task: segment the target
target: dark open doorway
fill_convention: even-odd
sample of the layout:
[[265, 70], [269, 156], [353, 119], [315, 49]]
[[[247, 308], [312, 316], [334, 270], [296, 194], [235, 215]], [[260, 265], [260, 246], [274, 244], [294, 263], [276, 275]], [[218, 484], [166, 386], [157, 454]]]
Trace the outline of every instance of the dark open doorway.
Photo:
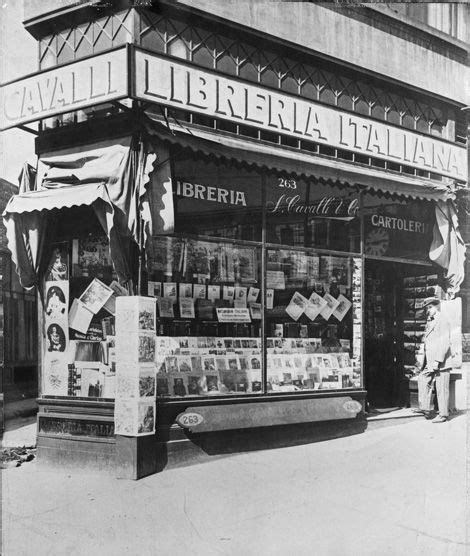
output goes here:
[[381, 408], [404, 407], [409, 404], [408, 377], [415, 362], [415, 350], [420, 341], [425, 324], [424, 301], [427, 296], [436, 294], [438, 278], [436, 269], [431, 266], [419, 265], [379, 260], [367, 260], [365, 267], [365, 333], [364, 356], [365, 386], [368, 393], [367, 398], [370, 408]]

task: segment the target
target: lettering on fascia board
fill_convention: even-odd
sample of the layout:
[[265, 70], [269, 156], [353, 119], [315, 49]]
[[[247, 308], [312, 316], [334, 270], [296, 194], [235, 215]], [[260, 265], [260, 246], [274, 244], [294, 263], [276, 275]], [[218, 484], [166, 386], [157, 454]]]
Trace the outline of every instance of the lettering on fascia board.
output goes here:
[[215, 202], [225, 204], [247, 206], [245, 196], [245, 192], [227, 189], [221, 187], [211, 186], [207, 186], [199, 184], [192, 184], [191, 182], [176, 180], [176, 194], [181, 197], [192, 198], [198, 200]]
[[279, 93], [264, 87], [204, 71], [184, 63], [136, 51], [136, 93], [137, 97], [172, 106], [257, 127], [327, 145], [336, 148], [348, 150], [441, 174], [466, 180], [466, 154], [464, 149], [450, 143], [370, 119], [357, 116], [304, 99]]
[[98, 56], [39, 73], [16, 82], [10, 83], [0, 88], [1, 104], [0, 129], [5, 129], [22, 123], [36, 120], [98, 104], [127, 95], [127, 62], [124, 49]]

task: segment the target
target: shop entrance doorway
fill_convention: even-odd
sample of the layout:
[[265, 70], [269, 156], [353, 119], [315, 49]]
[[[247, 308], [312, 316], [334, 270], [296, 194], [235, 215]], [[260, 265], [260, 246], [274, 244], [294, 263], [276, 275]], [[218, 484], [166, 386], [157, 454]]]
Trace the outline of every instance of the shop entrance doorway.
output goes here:
[[415, 353], [420, 343], [425, 325], [425, 298], [437, 295], [438, 277], [435, 268], [430, 265], [419, 265], [388, 261], [367, 259], [365, 266], [365, 310], [364, 355], [365, 385], [369, 407], [378, 409], [398, 407], [406, 407], [409, 403], [408, 379], [415, 363]]

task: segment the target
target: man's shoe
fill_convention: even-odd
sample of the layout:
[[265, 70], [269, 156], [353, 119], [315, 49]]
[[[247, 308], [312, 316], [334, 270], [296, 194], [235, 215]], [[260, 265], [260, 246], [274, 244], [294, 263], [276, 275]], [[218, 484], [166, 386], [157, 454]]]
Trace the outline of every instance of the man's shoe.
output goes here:
[[426, 412], [425, 410], [418, 408], [412, 408], [411, 412], [412, 411], [414, 413], [421, 414], [425, 414]]
[[447, 417], [443, 416], [436, 416], [432, 421], [432, 423], [442, 423], [447, 421], [448, 419]]

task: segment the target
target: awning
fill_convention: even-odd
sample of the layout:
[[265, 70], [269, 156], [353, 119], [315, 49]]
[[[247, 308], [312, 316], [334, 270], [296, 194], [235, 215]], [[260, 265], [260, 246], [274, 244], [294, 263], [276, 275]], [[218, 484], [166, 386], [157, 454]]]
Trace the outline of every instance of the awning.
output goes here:
[[163, 231], [172, 231], [173, 215], [170, 167], [168, 149], [127, 136], [119, 139], [98, 142], [93, 144], [44, 154], [39, 160], [37, 190], [23, 192], [11, 198], [3, 214], [3, 218], [7, 233], [8, 244], [22, 284], [26, 289], [37, 285], [41, 253], [48, 215], [51, 210], [84, 205], [91, 206], [108, 236], [112, 261], [119, 278], [126, 282], [131, 276], [128, 260], [129, 243], [131, 239], [143, 246], [153, 234]]
[[290, 174], [309, 179], [314, 178], [321, 183], [343, 187], [359, 187], [363, 189], [404, 196], [415, 199], [435, 200], [453, 198], [454, 194], [448, 185], [424, 179], [395, 174], [382, 170], [357, 166], [338, 160], [298, 151], [284, 146], [269, 145], [244, 137], [234, 137], [219, 131], [215, 134], [211, 131], [198, 128], [188, 128], [183, 125], [169, 124], [169, 128], [164, 126], [159, 118], [153, 119], [149, 117], [146, 128], [148, 132], [162, 140], [222, 160], [242, 162], [247, 165]]
[[452, 299], [458, 292], [463, 281], [465, 269], [466, 247], [460, 231], [458, 220], [457, 212], [453, 201], [449, 200], [447, 202], [441, 201], [435, 204], [435, 213], [436, 219], [433, 231], [433, 240], [430, 249], [430, 259], [440, 266], [445, 269], [446, 290]]

